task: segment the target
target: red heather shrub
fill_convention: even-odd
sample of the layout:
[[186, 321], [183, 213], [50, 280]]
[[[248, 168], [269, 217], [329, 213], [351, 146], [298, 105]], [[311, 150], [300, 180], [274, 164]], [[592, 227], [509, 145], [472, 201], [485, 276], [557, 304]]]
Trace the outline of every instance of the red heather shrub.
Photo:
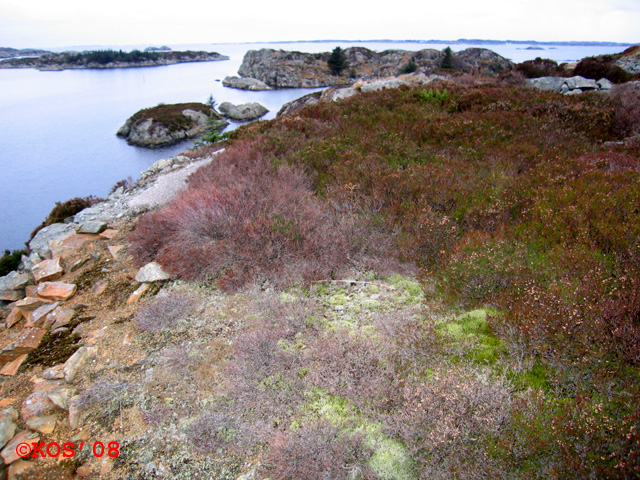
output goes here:
[[236, 289], [250, 282], [267, 281], [279, 287], [295, 283], [330, 277], [348, 269], [358, 262], [366, 262], [367, 253], [383, 250], [383, 242], [376, 241], [375, 231], [368, 229], [366, 219], [360, 218], [354, 213], [342, 212], [314, 196], [308, 178], [299, 166], [269, 163], [269, 153], [262, 142], [244, 141], [235, 144], [190, 178], [188, 189], [173, 202], [141, 219], [132, 235], [133, 253], [140, 265], [155, 259], [171, 272], [185, 279], [216, 281], [225, 289]]
[[636, 83], [627, 83], [629, 84], [616, 85], [610, 94], [612, 100], [615, 108], [615, 125], [617, 133], [622, 136], [627, 136], [640, 135], [640, 86]]
[[310, 424], [306, 424], [295, 431], [278, 432], [273, 438], [262, 464], [261, 471], [267, 477], [276, 480], [291, 480], [295, 479], [322, 480], [330, 479], [337, 480], [360, 479], [364, 480], [376, 478], [369, 469], [367, 462], [372, 453], [364, 446], [362, 437], [356, 434], [346, 434], [327, 422], [316, 422]]
[[614, 83], [623, 83], [629, 81], [632, 75], [617, 65], [613, 56], [607, 55], [596, 57], [588, 57], [581, 60], [576, 66], [574, 70], [574, 75], [578, 75], [587, 78], [597, 80], [602, 78], [606, 78]]

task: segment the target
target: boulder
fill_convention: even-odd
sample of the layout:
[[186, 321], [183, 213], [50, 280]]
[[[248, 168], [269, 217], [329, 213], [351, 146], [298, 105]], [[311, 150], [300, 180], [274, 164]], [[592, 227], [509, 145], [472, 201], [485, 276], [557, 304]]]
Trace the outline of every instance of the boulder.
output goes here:
[[599, 80], [598, 79], [597, 84], [600, 90], [608, 90], [612, 89], [614, 85], [613, 82], [612, 82], [605, 78], [603, 78]]
[[73, 223], [68, 224], [54, 223], [40, 230], [29, 243], [29, 248], [36, 253], [42, 258], [51, 259], [52, 255], [49, 242], [60, 240], [74, 233], [78, 225]]
[[562, 88], [565, 83], [565, 78], [561, 77], [555, 77], [551, 76], [549, 77], [544, 77], [528, 79], [526, 80], [526, 84], [533, 87], [544, 90], [550, 90], [558, 92], [561, 92]]
[[587, 79], [581, 76], [573, 76], [575, 77], [566, 78], [565, 82], [568, 88], [572, 91], [577, 89], [584, 90], [598, 90], [598, 85], [596, 81], [591, 79]]
[[228, 102], [223, 102], [219, 107], [220, 112], [226, 117], [236, 120], [253, 120], [263, 116], [269, 111], [265, 107], [258, 103], [248, 103], [239, 105], [235, 105]]
[[26, 273], [18, 273], [17, 271], [13, 271], [5, 276], [0, 278], [0, 300], [14, 301], [22, 299], [25, 294], [25, 287], [30, 283], [31, 279], [30, 275]]
[[292, 113], [308, 105], [314, 104], [318, 102], [323, 92], [313, 92], [287, 103], [283, 105], [279, 111], [276, 116], [278, 117], [284, 115]]
[[242, 78], [235, 76], [227, 76], [222, 83], [224, 87], [239, 89], [243, 90], [258, 91], [272, 90], [273, 88], [261, 81], [253, 78]]
[[170, 274], [164, 271], [160, 265], [156, 262], [151, 262], [140, 268], [135, 277], [135, 281], [142, 283], [150, 283], [158, 281], [167, 280], [171, 278]]

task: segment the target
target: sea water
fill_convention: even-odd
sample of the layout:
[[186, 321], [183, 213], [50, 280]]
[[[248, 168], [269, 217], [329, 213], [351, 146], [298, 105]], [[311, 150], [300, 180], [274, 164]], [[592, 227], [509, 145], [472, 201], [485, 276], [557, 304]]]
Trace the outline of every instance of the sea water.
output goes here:
[[[242, 91], [222, 87], [221, 79], [229, 75], [236, 75], [246, 50], [264, 48], [318, 52], [330, 51], [335, 47], [361, 46], [378, 51], [390, 49], [417, 50], [425, 48], [445, 49], [447, 44], [427, 44], [415, 42], [376, 42], [372, 43], [348, 42], [305, 42], [301, 43], [246, 44], [169, 45], [174, 50], [197, 50], [214, 51], [230, 57], [227, 61], [179, 64], [159, 67], [92, 70], [39, 71], [32, 69], [0, 69], [0, 250], [22, 248], [31, 231], [41, 223], [56, 203], [75, 197], [106, 196], [115, 183], [130, 176], [134, 179], [155, 161], [173, 156], [190, 148], [194, 142], [189, 141], [166, 148], [148, 149], [131, 146], [114, 134], [128, 117], [139, 110], [163, 103], [204, 102], [211, 96], [219, 103], [226, 101], [233, 103], [259, 102], [270, 110], [263, 119], [273, 119], [283, 104], [318, 89], [288, 89], [259, 92]], [[540, 46], [545, 50], [529, 50], [522, 44], [502, 44], [485, 46], [517, 63], [540, 56], [558, 61], [578, 60], [587, 56], [620, 52], [622, 47], [572, 46]], [[86, 50], [110, 48], [129, 50], [146, 46], [127, 45], [62, 48], [53, 50]], [[455, 52], [473, 45], [456, 44], [451, 46]]]

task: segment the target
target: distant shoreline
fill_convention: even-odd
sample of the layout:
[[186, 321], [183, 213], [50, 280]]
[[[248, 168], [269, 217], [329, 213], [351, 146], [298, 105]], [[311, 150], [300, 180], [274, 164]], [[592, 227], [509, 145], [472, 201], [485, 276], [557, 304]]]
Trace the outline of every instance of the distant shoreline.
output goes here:
[[550, 41], [518, 40], [498, 40], [476, 39], [440, 40], [431, 39], [429, 40], [413, 40], [409, 39], [403, 40], [379, 39], [369, 40], [327, 39], [325, 40], [298, 40], [276, 41], [233, 42], [217, 42], [212, 44], [218, 45], [266, 44], [325, 43], [396, 43], [401, 44], [406, 43], [429, 44], [448, 44], [453, 45], [457, 44], [472, 45], [506, 45], [510, 44], [519, 45], [578, 46], [627, 47], [640, 44], [640, 40], [636, 43], [605, 42], [589, 41]]

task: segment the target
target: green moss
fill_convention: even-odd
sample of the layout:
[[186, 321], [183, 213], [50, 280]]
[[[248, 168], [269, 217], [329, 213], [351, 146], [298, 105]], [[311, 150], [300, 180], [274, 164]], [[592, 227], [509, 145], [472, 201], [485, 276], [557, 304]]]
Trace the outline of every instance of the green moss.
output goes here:
[[329, 304], [335, 306], [342, 306], [346, 304], [348, 302], [349, 298], [348, 296], [341, 294], [331, 296], [328, 300]]
[[386, 278], [386, 281], [392, 284], [399, 293], [395, 295], [395, 299], [398, 303], [405, 304], [420, 304], [424, 298], [422, 287], [417, 281], [404, 277], [401, 275], [397, 274]]
[[519, 374], [515, 377], [514, 382], [518, 387], [524, 390], [530, 388], [538, 390], [548, 391], [550, 386], [549, 380], [548, 369], [537, 359], [530, 370]]
[[504, 343], [493, 332], [487, 321], [487, 314], [497, 314], [492, 309], [477, 309], [440, 323], [436, 330], [448, 341], [459, 342], [470, 342], [474, 345], [468, 355], [471, 358], [484, 363], [493, 363], [504, 350]]

